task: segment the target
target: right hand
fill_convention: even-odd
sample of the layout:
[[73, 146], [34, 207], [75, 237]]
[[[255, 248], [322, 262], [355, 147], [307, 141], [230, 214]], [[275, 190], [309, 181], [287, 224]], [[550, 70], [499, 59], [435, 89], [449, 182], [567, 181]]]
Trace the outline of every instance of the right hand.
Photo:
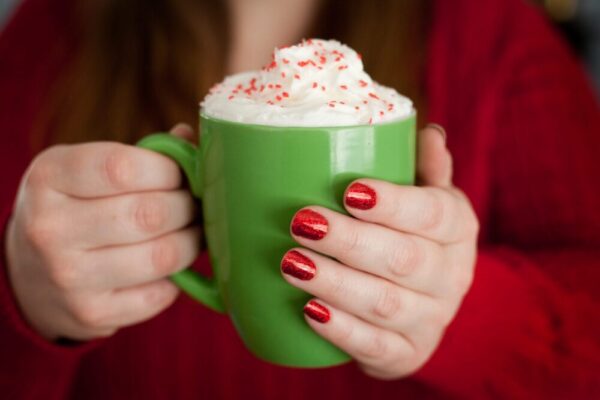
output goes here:
[[[197, 256], [200, 232], [198, 227], [188, 227], [194, 218], [194, 204], [189, 192], [180, 189], [181, 175], [178, 166], [166, 157], [150, 151], [117, 143], [97, 142], [84, 144], [55, 146], [44, 151], [32, 162], [21, 183], [13, 215], [8, 226], [6, 244], [9, 277], [18, 303], [28, 322], [45, 338], [53, 340], [61, 337], [82, 340], [109, 336], [122, 327], [138, 323], [154, 316], [170, 305], [178, 295], [178, 289], [167, 277], [191, 264]], [[178, 125], [180, 135], [189, 136], [189, 129]]]

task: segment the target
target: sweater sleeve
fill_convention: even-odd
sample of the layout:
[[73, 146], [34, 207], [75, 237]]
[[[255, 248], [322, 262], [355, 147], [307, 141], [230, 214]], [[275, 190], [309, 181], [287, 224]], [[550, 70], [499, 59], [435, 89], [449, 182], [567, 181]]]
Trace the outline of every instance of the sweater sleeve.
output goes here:
[[31, 328], [20, 311], [8, 277], [5, 252], [5, 233], [19, 181], [32, 157], [29, 142], [32, 122], [40, 108], [44, 97], [59, 71], [63, 68], [65, 55], [70, 48], [65, 44], [67, 21], [66, 15], [70, 5], [67, 1], [26, 0], [21, 3], [6, 27], [0, 34], [0, 135], [2, 142], [0, 149], [0, 195], [0, 399], [67, 399], [80, 359], [98, 345], [98, 341], [83, 343], [54, 343], [47, 341]]
[[516, 32], [501, 92], [501, 106], [493, 126], [487, 127], [495, 136], [491, 151], [491, 202], [488, 233], [479, 251], [474, 283], [461, 308], [431, 360], [416, 374], [417, 378], [461, 398], [600, 398], [600, 233], [600, 157], [596, 154], [600, 149], [600, 110], [584, 74], [571, 55], [540, 18], [529, 16], [525, 29]]
[[9, 214], [8, 207], [3, 216], [2, 233], [0, 240], [0, 388], [1, 397], [11, 399], [64, 399], [68, 397], [68, 393], [80, 359], [84, 355], [99, 344], [101, 340], [82, 343], [56, 343], [46, 340], [30, 327], [20, 311], [12, 290], [7, 271], [5, 252], [5, 229]]

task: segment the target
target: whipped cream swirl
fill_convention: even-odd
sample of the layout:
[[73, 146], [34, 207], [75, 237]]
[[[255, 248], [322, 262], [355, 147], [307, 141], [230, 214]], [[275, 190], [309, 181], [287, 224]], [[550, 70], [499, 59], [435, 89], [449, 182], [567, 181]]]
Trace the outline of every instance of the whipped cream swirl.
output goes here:
[[201, 104], [203, 113], [207, 116], [236, 122], [276, 126], [344, 126], [380, 123], [407, 117], [413, 113], [413, 106], [411, 101], [394, 90], [375, 83], [364, 70], [360, 55], [347, 46], [333, 40], [308, 39], [297, 45], [275, 49], [270, 63], [260, 70], [241, 73], [230, 76], [212, 88]]

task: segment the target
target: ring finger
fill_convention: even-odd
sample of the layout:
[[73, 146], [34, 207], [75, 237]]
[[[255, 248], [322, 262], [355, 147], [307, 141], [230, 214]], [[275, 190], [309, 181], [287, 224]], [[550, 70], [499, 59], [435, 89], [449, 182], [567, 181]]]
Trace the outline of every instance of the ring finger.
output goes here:
[[89, 285], [99, 289], [110, 289], [123, 288], [155, 281], [170, 275], [190, 265], [198, 255], [200, 238], [200, 229], [196, 227], [170, 233], [149, 241], [128, 245], [111, 247], [88, 251], [84, 257], [82, 274], [94, 280]]
[[334, 260], [305, 249], [294, 249], [287, 252], [282, 259], [281, 268], [284, 278], [291, 284], [315, 296], [323, 299], [334, 306], [350, 313], [364, 320], [384, 328], [411, 334], [420, 332], [427, 325], [420, 322], [429, 319], [431, 315], [437, 311], [437, 302], [431, 298], [372, 275], [350, 268]]

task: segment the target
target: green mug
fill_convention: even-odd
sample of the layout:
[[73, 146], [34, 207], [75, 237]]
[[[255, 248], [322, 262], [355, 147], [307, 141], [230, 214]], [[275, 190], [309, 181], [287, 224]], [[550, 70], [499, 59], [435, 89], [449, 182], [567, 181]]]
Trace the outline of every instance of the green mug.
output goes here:
[[280, 275], [280, 262], [285, 252], [296, 245], [289, 232], [289, 224], [296, 211], [308, 205], [319, 205], [344, 213], [343, 194], [347, 184], [360, 177], [369, 177], [401, 184], [413, 184], [415, 172], [415, 113], [407, 118], [382, 124], [341, 127], [283, 127], [245, 124], [215, 119], [201, 114], [202, 141], [198, 148], [184, 140], [168, 134], [153, 134], [141, 140], [138, 145], [170, 157], [180, 165], [187, 177], [192, 194], [202, 201], [203, 223], [214, 276], [208, 279], [189, 269], [173, 275], [172, 280], [186, 293], [209, 308], [229, 315], [247, 348], [261, 359], [280, 365], [299, 367], [321, 367], [337, 365], [349, 361], [349, 356], [314, 332], [303, 319], [302, 308], [311, 296], [287, 283]]

